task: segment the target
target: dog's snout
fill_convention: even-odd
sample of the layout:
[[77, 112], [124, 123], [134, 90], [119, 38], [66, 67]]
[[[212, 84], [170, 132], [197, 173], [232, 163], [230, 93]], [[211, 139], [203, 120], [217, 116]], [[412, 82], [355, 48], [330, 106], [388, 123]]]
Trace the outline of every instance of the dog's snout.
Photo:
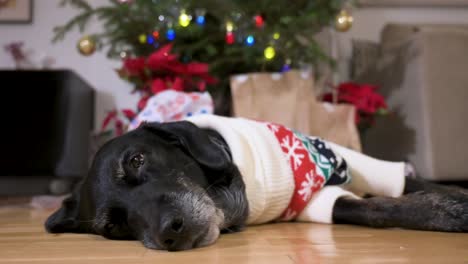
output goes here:
[[184, 218], [180, 216], [176, 215], [172, 215], [164, 217], [161, 223], [160, 227], [159, 234], [157, 234], [159, 240], [164, 248], [170, 251], [175, 251], [185, 249], [187, 243], [189, 239], [186, 228], [185, 227]]

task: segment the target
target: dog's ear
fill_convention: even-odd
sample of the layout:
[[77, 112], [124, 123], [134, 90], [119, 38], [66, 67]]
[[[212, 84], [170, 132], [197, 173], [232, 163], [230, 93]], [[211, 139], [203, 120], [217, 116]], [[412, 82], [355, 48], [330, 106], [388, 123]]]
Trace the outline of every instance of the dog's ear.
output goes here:
[[45, 227], [48, 232], [53, 233], [78, 232], [80, 231], [79, 211], [80, 209], [80, 195], [79, 191], [75, 191], [72, 195], [64, 200], [60, 209], [53, 213], [47, 220], [45, 224]]
[[199, 163], [204, 166], [214, 170], [221, 170], [226, 168], [229, 164], [229, 158], [221, 147], [211, 140], [207, 133], [192, 123], [187, 121], [177, 121], [179, 122], [161, 123], [153, 122], [144, 124], [141, 128], [147, 129], [161, 136], [176, 142], [185, 150]]

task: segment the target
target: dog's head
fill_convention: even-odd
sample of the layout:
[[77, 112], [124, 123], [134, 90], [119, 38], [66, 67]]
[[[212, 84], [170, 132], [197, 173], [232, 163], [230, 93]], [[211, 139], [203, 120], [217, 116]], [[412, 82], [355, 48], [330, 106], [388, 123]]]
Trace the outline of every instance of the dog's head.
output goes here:
[[149, 123], [109, 142], [100, 149], [96, 155], [88, 175], [68, 199], [64, 201], [61, 208], [48, 218], [45, 229], [53, 233], [73, 232], [98, 234], [111, 239], [138, 239], [148, 248], [172, 250], [182, 250], [209, 245], [218, 239], [221, 230], [233, 231], [244, 225], [248, 214], [248, 205], [245, 194], [245, 187], [237, 167], [231, 162], [229, 154], [222, 148], [222, 139], [186, 121], [162, 124], [156, 123]]

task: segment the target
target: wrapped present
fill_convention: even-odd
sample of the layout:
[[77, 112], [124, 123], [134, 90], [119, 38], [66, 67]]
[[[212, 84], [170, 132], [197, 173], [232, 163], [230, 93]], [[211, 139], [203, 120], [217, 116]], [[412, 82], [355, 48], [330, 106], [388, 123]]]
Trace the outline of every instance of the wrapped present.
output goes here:
[[143, 122], [163, 122], [178, 121], [197, 114], [212, 114], [214, 106], [212, 98], [208, 92], [183, 92], [172, 90], [166, 90], [155, 95], [149, 98], [145, 106], [130, 123], [127, 130], [132, 130], [138, 127]]
[[315, 92], [314, 78], [311, 72], [294, 70], [284, 73], [256, 73], [232, 76], [231, 81], [231, 91], [233, 100], [234, 116], [282, 124], [306, 134], [316, 136], [349, 148], [360, 151], [361, 147], [359, 134], [355, 124], [355, 109], [353, 105], [345, 104], [331, 104], [318, 101]]

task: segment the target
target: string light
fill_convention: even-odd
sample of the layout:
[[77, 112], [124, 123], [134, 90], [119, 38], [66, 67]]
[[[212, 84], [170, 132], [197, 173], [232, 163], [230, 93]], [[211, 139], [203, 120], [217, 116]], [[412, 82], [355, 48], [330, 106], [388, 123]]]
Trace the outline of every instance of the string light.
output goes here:
[[225, 39], [227, 44], [231, 45], [234, 44], [235, 40], [235, 36], [233, 32], [227, 32], [226, 37]]
[[287, 58], [283, 66], [282, 67], [281, 72], [286, 72], [291, 70], [291, 63], [292, 63], [291, 59], [288, 58], [288, 60]]
[[169, 29], [168, 29], [166, 33], [166, 37], [169, 41], [173, 41], [175, 39], [176, 35], [175, 30], [171, 28]]
[[248, 46], [252, 46], [255, 42], [255, 40], [254, 36], [251, 35], [247, 36], [247, 37], [245, 41]]
[[186, 27], [189, 26], [190, 23], [192, 18], [191, 16], [187, 15], [185, 10], [182, 10], [180, 15], [179, 18], [179, 23], [182, 27]]
[[153, 31], [152, 35], [155, 39], [159, 39], [160, 34], [159, 31]]
[[146, 35], [144, 34], [140, 34], [138, 39], [141, 44], [142, 44], [146, 43], [147, 39]]
[[195, 10], [196, 18], [196, 23], [201, 26], [203, 26], [205, 23], [205, 18], [206, 10], [204, 9], [197, 9]]
[[228, 32], [232, 32], [234, 29], [234, 25], [231, 21], [227, 21], [229, 22], [226, 22], [226, 31]]
[[228, 45], [231, 45], [235, 43], [235, 36], [233, 32], [234, 28], [234, 23], [233, 25], [232, 21], [227, 21], [226, 24], [226, 33], [225, 40]]
[[204, 25], [205, 23], [205, 16], [197, 16], [196, 21], [197, 24], [200, 25]]
[[275, 50], [272, 46], [268, 46], [264, 51], [264, 55], [267, 60], [270, 60], [274, 58], [276, 54]]
[[147, 43], [151, 45], [153, 44], [155, 40], [153, 36], [152, 35], [148, 35], [146, 38]]
[[276, 40], [278, 40], [280, 37], [280, 33], [276, 32], [273, 34], [273, 39]]
[[260, 15], [255, 15], [254, 17], [255, 25], [260, 28], [261, 27], [263, 27], [264, 23], [265, 22], [263, 17]]
[[120, 58], [123, 59], [127, 58], [128, 54], [126, 51], [121, 51], [119, 54]]

